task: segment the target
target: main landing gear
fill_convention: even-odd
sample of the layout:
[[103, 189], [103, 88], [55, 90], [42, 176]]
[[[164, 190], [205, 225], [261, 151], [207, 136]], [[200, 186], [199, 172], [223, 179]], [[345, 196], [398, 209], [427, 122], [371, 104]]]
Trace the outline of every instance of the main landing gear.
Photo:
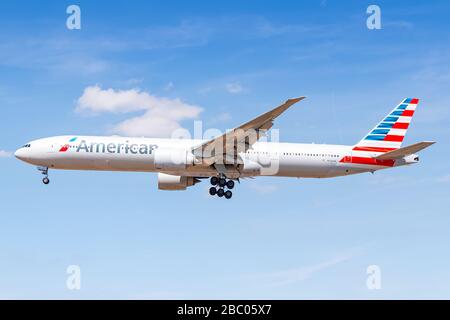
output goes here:
[[38, 167], [38, 170], [44, 175], [44, 179], [43, 177], [42, 182], [46, 185], [47, 185], [51, 182], [50, 181], [48, 177], [48, 167]]
[[[210, 184], [214, 186], [209, 189], [209, 194], [213, 196], [216, 195], [219, 197], [224, 197], [229, 200], [232, 196], [232, 192], [229, 190], [233, 189], [235, 184], [233, 180], [228, 180], [224, 177], [215, 177], [215, 176], [210, 179]], [[231, 189], [225, 191], [224, 187], [225, 188]]]

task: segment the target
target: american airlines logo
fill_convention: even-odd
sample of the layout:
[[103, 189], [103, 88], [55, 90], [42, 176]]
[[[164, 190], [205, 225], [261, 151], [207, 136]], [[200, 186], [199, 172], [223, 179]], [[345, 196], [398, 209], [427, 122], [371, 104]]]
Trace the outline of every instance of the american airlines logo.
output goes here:
[[[125, 143], [113, 143], [115, 142], [107, 143], [91, 142], [89, 143], [85, 140], [81, 140], [78, 146], [76, 146], [76, 152], [97, 153], [103, 153], [118, 154], [122, 153], [127, 154], [132, 154], [151, 155], [158, 146], [154, 144], [131, 144], [127, 142]], [[70, 144], [66, 144], [60, 148], [59, 152], [66, 152], [70, 148]], [[75, 142], [78, 138], [72, 138], [69, 142]]]
[[89, 144], [83, 139], [78, 146], [76, 152], [84, 152], [93, 153], [91, 152], [100, 153], [109, 153], [113, 154], [115, 153], [119, 153], [132, 154], [137, 154], [148, 155], [153, 153], [153, 150], [159, 146], [152, 144], [139, 144], [119, 143], [107, 143], [109, 144], [93, 142]]
[[[60, 148], [59, 152], [64, 152], [68, 151], [69, 147], [70, 149], [70, 144], [66, 144], [64, 145]], [[70, 138], [69, 142], [75, 142], [77, 139], [77, 137], [75, 137], [71, 139]]]

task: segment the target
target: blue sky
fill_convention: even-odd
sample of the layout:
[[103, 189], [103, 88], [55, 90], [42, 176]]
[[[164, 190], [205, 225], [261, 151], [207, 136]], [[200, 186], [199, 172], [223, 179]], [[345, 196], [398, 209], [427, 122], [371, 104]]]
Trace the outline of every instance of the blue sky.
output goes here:
[[[0, 207], [0, 298], [277, 298], [298, 299], [321, 298], [450, 298], [449, 214], [450, 168], [447, 160], [450, 128], [450, 40], [447, 1], [376, 1], [381, 8], [382, 30], [368, 30], [366, 25], [368, 1], [247, 1], [202, 1], [80, 1], [82, 30], [66, 29], [66, 8], [73, 2], [3, 2], [0, 14], [0, 161], [4, 171]], [[121, 91], [131, 90], [197, 107], [205, 126], [225, 130], [252, 118], [292, 96], [305, 95], [309, 97], [277, 120], [281, 141], [354, 144], [405, 96], [422, 99], [405, 141], [406, 145], [426, 139], [439, 142], [421, 154], [421, 163], [412, 167], [330, 180], [314, 180], [261, 178], [239, 184], [231, 202], [208, 196], [206, 182], [184, 192], [158, 192], [155, 173], [50, 172], [52, 183], [45, 188], [36, 169], [9, 156], [17, 147], [35, 138], [64, 134], [111, 134], [123, 120], [142, 116], [143, 110], [89, 114], [76, 111], [86, 88]], [[83, 285], [80, 291], [66, 290], [66, 267], [80, 265]], [[366, 289], [366, 267], [378, 264], [383, 278], [381, 291]], [[194, 117], [175, 119], [179, 125], [192, 131]]]

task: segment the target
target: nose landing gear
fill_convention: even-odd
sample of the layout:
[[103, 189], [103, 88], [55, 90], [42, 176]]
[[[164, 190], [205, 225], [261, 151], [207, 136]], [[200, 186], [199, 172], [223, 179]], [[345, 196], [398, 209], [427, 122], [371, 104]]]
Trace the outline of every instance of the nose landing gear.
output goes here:
[[48, 177], [48, 167], [38, 167], [38, 170], [44, 175], [44, 179], [43, 177], [42, 182], [46, 185], [50, 183], [50, 181]]
[[235, 184], [233, 180], [227, 180], [225, 176], [217, 177], [213, 176], [215, 177], [211, 177], [210, 181], [211, 185], [213, 185], [214, 186], [209, 189], [209, 194], [213, 196], [217, 195], [217, 196], [221, 198], [224, 197], [227, 199], [231, 199], [232, 197], [232, 193], [229, 189], [225, 191], [225, 188], [232, 189], [233, 189]]

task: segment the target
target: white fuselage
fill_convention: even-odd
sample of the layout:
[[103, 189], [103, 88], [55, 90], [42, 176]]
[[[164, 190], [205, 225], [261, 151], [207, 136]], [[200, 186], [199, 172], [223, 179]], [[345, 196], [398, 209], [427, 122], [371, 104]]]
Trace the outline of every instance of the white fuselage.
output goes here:
[[[199, 165], [189, 159], [185, 158], [192, 148], [201, 144], [204, 140], [176, 139], [165, 139], [92, 136], [57, 136], [33, 141], [16, 151], [15, 156], [28, 163], [53, 169], [82, 170], [129, 171], [146, 172], [161, 172], [174, 175], [196, 177], [208, 177], [217, 175], [217, 170], [210, 166]], [[407, 164], [403, 161], [396, 161], [390, 165], [383, 165], [371, 163], [355, 163], [351, 161], [352, 157], [359, 158], [358, 152], [353, 151], [351, 146], [337, 145], [259, 142], [254, 144], [252, 149], [240, 155], [244, 166], [239, 170], [229, 168], [228, 177], [233, 178], [256, 176], [274, 176], [316, 178], [322, 178], [340, 176], [365, 172], [371, 172], [389, 167]], [[175, 165], [166, 164], [167, 159], [162, 158], [162, 154], [176, 154], [182, 155], [182, 162]]]

